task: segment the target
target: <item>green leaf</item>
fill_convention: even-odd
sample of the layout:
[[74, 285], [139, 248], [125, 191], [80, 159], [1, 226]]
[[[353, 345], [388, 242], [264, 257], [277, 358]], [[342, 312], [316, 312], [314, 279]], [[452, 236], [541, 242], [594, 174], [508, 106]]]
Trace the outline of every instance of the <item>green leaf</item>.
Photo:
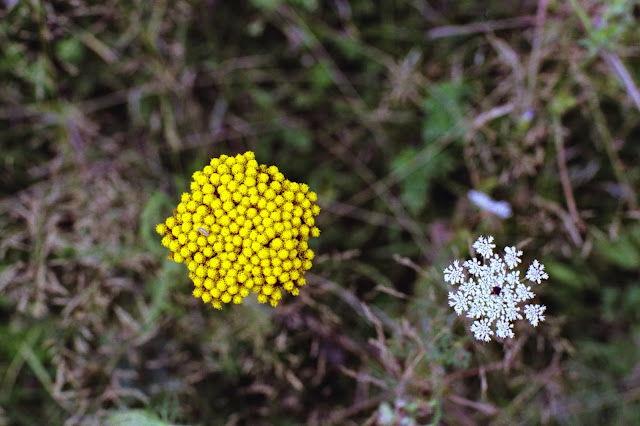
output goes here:
[[[400, 197], [407, 208], [411, 213], [415, 215], [421, 212], [427, 204], [427, 200], [431, 191], [431, 182], [436, 178], [444, 175], [453, 168], [453, 161], [449, 155], [443, 152], [439, 152], [434, 156], [433, 160], [426, 163], [412, 172], [406, 175], [401, 182], [401, 192]], [[402, 176], [402, 171], [416, 156], [419, 152], [413, 147], [404, 149], [393, 161], [392, 166], [395, 174]]]
[[[401, 192], [400, 196], [404, 204], [411, 213], [415, 215], [421, 211], [426, 206], [428, 183], [428, 168], [422, 167], [405, 177], [401, 184]], [[416, 149], [412, 147], [404, 150], [393, 160], [393, 166], [394, 171], [403, 168], [416, 156]]]
[[55, 49], [56, 55], [59, 59], [65, 62], [76, 65], [81, 61], [84, 55], [84, 45], [78, 39], [73, 37], [70, 37], [65, 39], [57, 41], [55, 45]]
[[51, 64], [44, 56], [40, 56], [32, 63], [27, 66], [22, 72], [22, 77], [33, 86], [35, 98], [38, 100], [42, 100], [46, 97], [51, 95], [54, 91], [55, 86], [54, 79], [54, 70]]
[[270, 92], [260, 89], [255, 88], [251, 93], [252, 99], [260, 108], [268, 110], [274, 107], [275, 100], [273, 96]]
[[348, 60], [354, 60], [358, 58], [362, 53], [362, 49], [358, 42], [353, 39], [349, 37], [342, 37], [335, 40], [336, 43], [341, 53], [345, 55]]
[[148, 251], [159, 257], [167, 256], [168, 250], [160, 244], [161, 236], [156, 233], [155, 228], [158, 223], [162, 223], [168, 217], [172, 215], [173, 208], [169, 197], [164, 193], [160, 191], [155, 191], [147, 201], [141, 214], [140, 227], [140, 234]]
[[283, 130], [282, 136], [283, 140], [286, 144], [291, 146], [298, 150], [303, 152], [307, 152], [311, 149], [312, 145], [311, 135], [306, 128], [302, 127], [294, 126], [296, 127], [288, 127]]
[[437, 139], [450, 131], [455, 130], [456, 136], [463, 136], [465, 129], [463, 125], [467, 115], [466, 97], [470, 94], [470, 87], [461, 83], [444, 82], [433, 86], [429, 88], [429, 97], [424, 101], [422, 106], [426, 115], [426, 119], [423, 125], [423, 130], [422, 135], [425, 142], [433, 141]]
[[640, 268], [640, 252], [637, 246], [632, 241], [629, 235], [623, 235], [616, 241], [612, 241], [605, 239], [596, 240], [594, 245], [595, 251], [607, 261], [616, 266], [621, 268], [631, 270]]
[[551, 261], [545, 261], [544, 263], [546, 271], [550, 277], [552, 277], [553, 281], [568, 287], [581, 288], [584, 286], [584, 278], [580, 271], [565, 264]]
[[300, 6], [307, 10], [308, 11], [314, 11], [318, 9], [318, 1], [316, 0], [288, 0], [288, 3], [295, 6]]
[[174, 424], [163, 421], [154, 415], [143, 410], [123, 410], [121, 411], [116, 411], [108, 415], [106, 422], [107, 425], [120, 426], [171, 426]]
[[331, 74], [330, 69], [324, 61], [318, 61], [309, 69], [309, 73], [311, 78], [311, 84], [317, 89], [325, 89], [330, 86], [333, 82], [333, 78]]
[[271, 12], [275, 10], [279, 5], [283, 1], [281, 0], [251, 0], [252, 5], [259, 9], [260, 9], [266, 12]]
[[570, 94], [565, 92], [558, 92], [554, 97], [549, 107], [551, 113], [556, 116], [561, 116], [569, 110], [573, 108], [577, 103], [577, 99]]
[[0, 71], [4, 72], [14, 70], [17, 66], [21, 66], [25, 63], [26, 55], [26, 50], [24, 46], [18, 43], [7, 43], [3, 48], [3, 55], [0, 56]]

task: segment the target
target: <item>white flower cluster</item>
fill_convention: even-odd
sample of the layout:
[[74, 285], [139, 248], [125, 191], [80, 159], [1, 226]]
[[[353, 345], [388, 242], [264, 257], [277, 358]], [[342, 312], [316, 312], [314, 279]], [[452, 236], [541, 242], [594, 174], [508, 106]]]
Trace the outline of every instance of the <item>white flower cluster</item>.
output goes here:
[[[477, 340], [490, 341], [493, 334], [500, 338], [513, 338], [513, 321], [523, 319], [519, 304], [536, 296], [520, 277], [520, 271], [512, 270], [521, 263], [522, 251], [512, 247], [505, 247], [503, 257], [493, 253], [495, 246], [492, 235], [485, 238], [481, 236], [472, 246], [482, 257], [484, 262], [479, 262], [477, 258], [460, 263], [457, 259], [444, 270], [445, 281], [459, 286], [457, 292], [449, 292], [449, 303], [458, 315], [467, 312], [467, 317], [475, 319], [470, 329]], [[525, 305], [523, 311], [527, 319], [534, 327], [544, 320], [545, 305]], [[548, 274], [544, 271], [544, 265], [534, 259], [526, 274], [526, 280], [536, 284], [548, 278]]]

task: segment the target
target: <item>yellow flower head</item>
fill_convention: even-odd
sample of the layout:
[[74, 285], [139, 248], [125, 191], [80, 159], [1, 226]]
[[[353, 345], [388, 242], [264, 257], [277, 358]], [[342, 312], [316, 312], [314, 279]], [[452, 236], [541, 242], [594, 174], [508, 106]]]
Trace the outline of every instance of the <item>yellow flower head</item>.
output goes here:
[[296, 296], [305, 284], [304, 274], [311, 266], [314, 254], [308, 247], [308, 238], [319, 236], [320, 231], [315, 225], [314, 216], [319, 215], [320, 209], [316, 204], [317, 196], [306, 184], [300, 184], [287, 180], [277, 167], [258, 164], [253, 151], [232, 157], [224, 155], [213, 159], [200, 171], [195, 172], [190, 186], [191, 192], [182, 194], [181, 201], [173, 215], [157, 226], [156, 231], [163, 236], [162, 244], [171, 251], [168, 258], [176, 262], [187, 264], [194, 287], [193, 295], [217, 309], [228, 303], [241, 303], [251, 289], [258, 294], [258, 301], [276, 307], [284, 291]]

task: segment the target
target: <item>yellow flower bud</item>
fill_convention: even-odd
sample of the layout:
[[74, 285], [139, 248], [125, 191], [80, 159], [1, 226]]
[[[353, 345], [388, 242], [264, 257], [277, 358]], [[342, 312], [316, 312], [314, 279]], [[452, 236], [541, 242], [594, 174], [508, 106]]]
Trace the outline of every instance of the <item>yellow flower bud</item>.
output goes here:
[[243, 165], [238, 163], [235, 163], [231, 168], [231, 173], [235, 175], [236, 174], [238, 174], [244, 172], [245, 169]]
[[[276, 181], [272, 181], [269, 186], [270, 186], [270, 190], [274, 192], [276, 194], [280, 192], [282, 189], [282, 185], [280, 182]], [[266, 196], [266, 191], [265, 194]], [[274, 196], [275, 199], [275, 194]]]
[[156, 232], [161, 235], [165, 235], [168, 231], [168, 227], [164, 224], [158, 224], [156, 227]]
[[180, 254], [183, 258], [187, 258], [189, 257], [191, 253], [187, 247], [183, 246], [180, 250]]
[[205, 277], [206, 275], [205, 269], [203, 266], [199, 266], [196, 270], [196, 275], [201, 278]]

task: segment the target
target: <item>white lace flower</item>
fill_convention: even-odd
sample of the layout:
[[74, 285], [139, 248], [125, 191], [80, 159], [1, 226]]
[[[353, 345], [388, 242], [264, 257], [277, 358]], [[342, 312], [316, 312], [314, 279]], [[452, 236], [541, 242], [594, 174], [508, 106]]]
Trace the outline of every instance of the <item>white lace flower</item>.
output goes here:
[[509, 284], [513, 286], [517, 285], [520, 281], [519, 275], [521, 271], [515, 270], [517, 271], [512, 271], [508, 274], [507, 275], [506, 280]]
[[518, 250], [513, 246], [511, 247], [505, 247], [504, 252], [505, 250], [504, 260], [510, 269], [512, 269], [518, 265], [521, 261], [520, 257], [524, 253], [520, 250]]
[[490, 237], [485, 238], [481, 236], [473, 245], [473, 247], [482, 257], [486, 259], [491, 257], [493, 253], [493, 249], [496, 247], [495, 244], [491, 244], [493, 240], [493, 236], [488, 236]]
[[464, 281], [464, 273], [463, 268], [459, 265], [459, 261], [455, 260], [448, 268], [444, 270], [444, 275], [445, 281], [455, 285]]
[[526, 286], [522, 283], [518, 283], [515, 289], [515, 293], [518, 300], [519, 301], [525, 301], [535, 297], [535, 293], [532, 292], [530, 286]]
[[489, 267], [492, 274], [493, 275], [504, 278], [506, 274], [506, 266], [503, 260], [498, 256], [500, 255], [496, 254], [490, 259], [490, 265]]
[[544, 270], [544, 265], [539, 263], [537, 260], [534, 260], [527, 271], [526, 278], [531, 281], [540, 284], [541, 280], [548, 279], [548, 275]]
[[509, 309], [505, 312], [504, 319], [509, 322], [517, 320], [522, 320], [523, 318], [521, 314], [520, 313], [520, 307], [515, 305], [510, 305], [510, 309]]
[[545, 317], [543, 314], [547, 307], [543, 305], [535, 305], [529, 305], [525, 306], [524, 311], [526, 317], [534, 327], [537, 327], [539, 321], [544, 321]]
[[506, 320], [500, 320], [496, 322], [496, 334], [498, 337], [505, 338], [513, 338], [514, 334], [512, 330], [514, 326], [513, 323], [510, 322]]
[[473, 278], [471, 278], [466, 282], [462, 283], [459, 287], [458, 293], [459, 292], [465, 293], [471, 295], [472, 295], [478, 292], [479, 288]]
[[462, 265], [468, 270], [469, 274], [476, 276], [477, 276], [481, 273], [483, 266], [483, 264], [479, 262], [477, 258], [473, 258], [473, 259], [465, 261]]
[[471, 303], [467, 313], [467, 317], [470, 318], [476, 318], [474, 319], [480, 318], [484, 316], [486, 312], [486, 305], [478, 301], [478, 299], [476, 299]]
[[[514, 321], [523, 319], [521, 307], [523, 303], [535, 297], [535, 294], [520, 276], [520, 270], [512, 270], [521, 263], [522, 252], [514, 247], [505, 247], [505, 252], [503, 256], [493, 253], [493, 236], [481, 237], [473, 245], [474, 249], [483, 257], [482, 263], [476, 258], [460, 263], [457, 259], [444, 270], [445, 281], [458, 286], [457, 291], [448, 293], [449, 304], [459, 316], [466, 312], [466, 317], [475, 320], [470, 329], [477, 340], [490, 341], [493, 335], [503, 339], [514, 337], [513, 326]], [[545, 318], [543, 314], [546, 307], [539, 305], [524, 305], [524, 314], [534, 327]], [[532, 282], [538, 283], [549, 276], [544, 271], [544, 266], [535, 259], [526, 274], [526, 279]]]
[[449, 305], [453, 307], [457, 314], [459, 315], [468, 310], [469, 306], [468, 294], [463, 292], [459, 292], [455, 293], [451, 292], [449, 294]]
[[491, 340], [491, 337], [494, 333], [490, 326], [489, 320], [485, 318], [486, 319], [477, 320], [473, 323], [470, 330], [474, 333], [474, 337], [478, 340], [482, 340], [488, 342]]

